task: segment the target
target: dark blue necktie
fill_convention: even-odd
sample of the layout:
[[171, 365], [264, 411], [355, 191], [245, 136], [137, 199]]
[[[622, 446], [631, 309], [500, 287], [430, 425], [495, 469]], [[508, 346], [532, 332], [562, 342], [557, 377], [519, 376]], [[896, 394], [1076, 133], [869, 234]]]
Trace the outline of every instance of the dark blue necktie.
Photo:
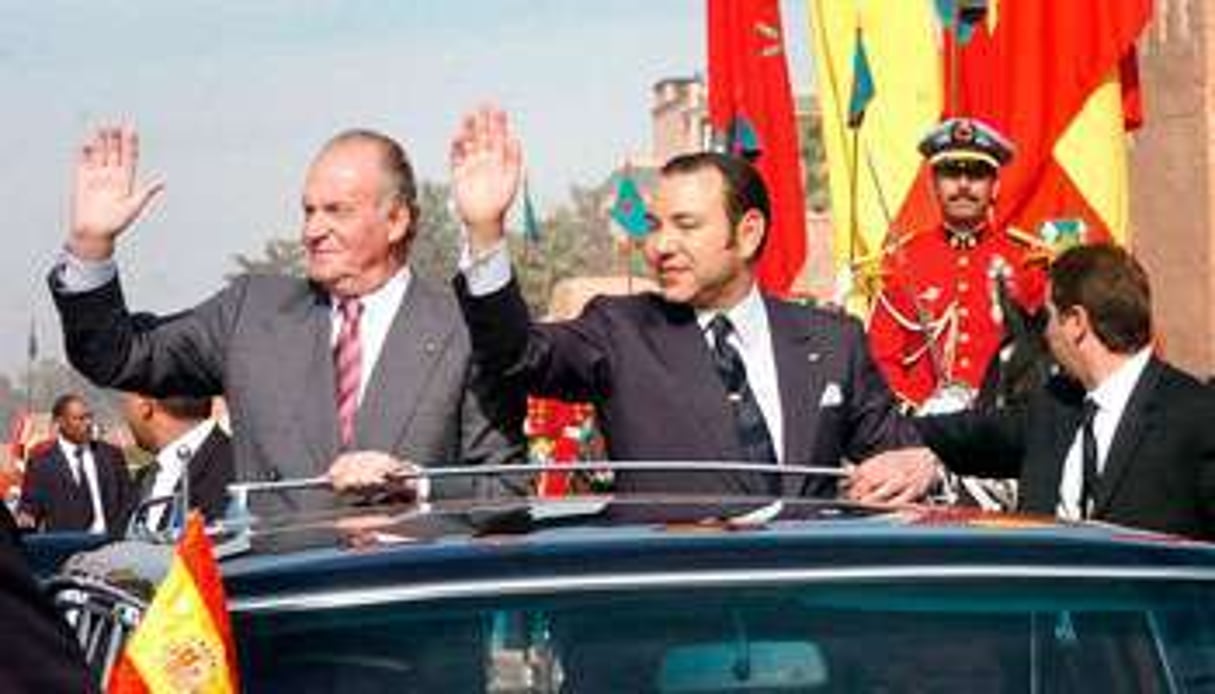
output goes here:
[[774, 446], [760, 407], [748, 383], [745, 366], [740, 354], [728, 341], [728, 337], [734, 330], [733, 325], [724, 315], [719, 314], [710, 321], [709, 327], [713, 338], [712, 356], [715, 367], [726, 389], [734, 415], [740, 445], [745, 460], [760, 463], [776, 463], [777, 459]]

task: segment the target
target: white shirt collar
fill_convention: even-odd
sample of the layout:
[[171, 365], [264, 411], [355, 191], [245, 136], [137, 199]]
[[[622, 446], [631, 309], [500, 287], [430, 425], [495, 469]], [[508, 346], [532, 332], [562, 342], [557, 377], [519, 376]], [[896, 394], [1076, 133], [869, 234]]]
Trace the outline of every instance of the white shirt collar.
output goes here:
[[214, 421], [209, 419], [201, 422], [161, 448], [156, 455], [156, 460], [162, 471], [169, 470], [179, 470], [186, 460], [191, 459], [197, 451], [211, 434], [214, 427]]
[[59, 435], [57, 438], [58, 445], [62, 454], [71, 461], [76, 461], [76, 449], [83, 448], [86, 453], [91, 453], [89, 442], [79, 444], [71, 442]]
[[724, 314], [730, 321], [734, 328], [735, 335], [744, 349], [749, 349], [755, 346], [757, 341], [768, 335], [766, 307], [757, 285], [753, 284], [745, 296], [736, 304], [725, 311], [715, 310], [697, 310], [697, 320], [702, 332], [707, 331], [709, 322], [718, 314]]
[[[382, 285], [375, 290], [358, 298], [363, 307], [363, 315], [365, 319], [377, 322], [390, 322], [399, 307], [412, 279], [411, 271], [408, 264], [404, 265]], [[337, 300], [331, 300], [331, 311], [335, 320], [340, 321], [341, 317]]]
[[1119, 414], [1123, 411], [1151, 356], [1151, 347], [1146, 347], [1130, 357], [1094, 389], [1087, 394], [1096, 403], [1101, 411]]

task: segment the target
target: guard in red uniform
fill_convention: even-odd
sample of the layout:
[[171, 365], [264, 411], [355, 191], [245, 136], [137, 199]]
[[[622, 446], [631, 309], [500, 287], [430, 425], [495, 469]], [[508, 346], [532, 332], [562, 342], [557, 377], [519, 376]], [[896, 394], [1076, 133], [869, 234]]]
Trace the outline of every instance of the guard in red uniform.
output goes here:
[[999, 190], [998, 170], [1013, 158], [1013, 146], [991, 126], [972, 118], [955, 118], [938, 125], [918, 146], [932, 167], [934, 192], [942, 213], [942, 225], [910, 234], [893, 242], [883, 262], [883, 286], [872, 313], [869, 329], [872, 350], [893, 390], [917, 408], [930, 398], [947, 398], [954, 405], [965, 405], [980, 384], [987, 364], [997, 351], [1004, 331], [996, 299], [996, 278], [1002, 278], [1012, 298], [1026, 308], [1036, 309], [1044, 299], [1045, 275], [1040, 264], [1029, 262], [1035, 251], [1021, 234], [993, 226], [992, 208]]

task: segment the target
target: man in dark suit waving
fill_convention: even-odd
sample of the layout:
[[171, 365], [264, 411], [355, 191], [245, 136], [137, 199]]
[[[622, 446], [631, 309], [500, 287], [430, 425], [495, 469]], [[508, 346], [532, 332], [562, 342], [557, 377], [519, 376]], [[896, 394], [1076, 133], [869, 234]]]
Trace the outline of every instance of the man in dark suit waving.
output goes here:
[[26, 525], [49, 531], [84, 531], [96, 533], [122, 534], [135, 500], [135, 490], [122, 453], [117, 447], [93, 439], [93, 414], [84, 398], [77, 394], [69, 393], [59, 397], [52, 406], [52, 416], [57, 434], [55, 444], [29, 462], [24, 479], [18, 515]]
[[[1056, 377], [1023, 408], [997, 414], [965, 413], [917, 420], [927, 445], [951, 469], [964, 474], [1020, 477], [1021, 510], [1069, 519], [1090, 518], [1215, 540], [1215, 390], [1155, 357], [1151, 349], [1152, 330], [1150, 290], [1146, 272], [1126, 250], [1112, 245], [1093, 245], [1068, 249], [1051, 265], [1047, 336], [1053, 355], [1071, 378]], [[908, 467], [909, 454], [902, 453], [872, 461], [858, 469], [852, 493], [859, 498], [880, 498], [885, 493], [922, 491], [931, 479], [931, 462], [920, 456]]]
[[[486, 108], [466, 121], [452, 146], [453, 188], [469, 237], [458, 284], [474, 344], [474, 355], [488, 371], [516, 378], [532, 393], [594, 402], [610, 456], [618, 460], [726, 460], [776, 464], [838, 466], [842, 458], [860, 460], [880, 451], [919, 442], [913, 427], [898, 415], [893, 397], [871, 359], [860, 323], [841, 314], [791, 304], [760, 293], [753, 267], [763, 248], [771, 220], [767, 193], [759, 173], [743, 159], [709, 152], [676, 157], [662, 168], [645, 252], [657, 275], [660, 293], [595, 299], [574, 321], [532, 324], [512, 274], [503, 242], [503, 219], [518, 186], [520, 152], [501, 112]], [[695, 473], [618, 475], [617, 487], [635, 491], [675, 491], [717, 493], [833, 494], [834, 479], [791, 480], [783, 487], [750, 475]]]

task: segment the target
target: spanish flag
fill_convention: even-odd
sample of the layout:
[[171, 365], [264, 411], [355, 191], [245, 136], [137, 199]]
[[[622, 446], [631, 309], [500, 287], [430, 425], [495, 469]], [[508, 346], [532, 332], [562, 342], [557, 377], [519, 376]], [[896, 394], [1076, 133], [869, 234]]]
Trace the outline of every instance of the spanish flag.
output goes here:
[[234, 645], [227, 613], [225, 596], [219, 572], [201, 515], [195, 511], [190, 514], [185, 532], [178, 544], [168, 573], [158, 588], [151, 604], [112, 672], [106, 689], [110, 694], [187, 692], [203, 694], [235, 693], [239, 691]]

